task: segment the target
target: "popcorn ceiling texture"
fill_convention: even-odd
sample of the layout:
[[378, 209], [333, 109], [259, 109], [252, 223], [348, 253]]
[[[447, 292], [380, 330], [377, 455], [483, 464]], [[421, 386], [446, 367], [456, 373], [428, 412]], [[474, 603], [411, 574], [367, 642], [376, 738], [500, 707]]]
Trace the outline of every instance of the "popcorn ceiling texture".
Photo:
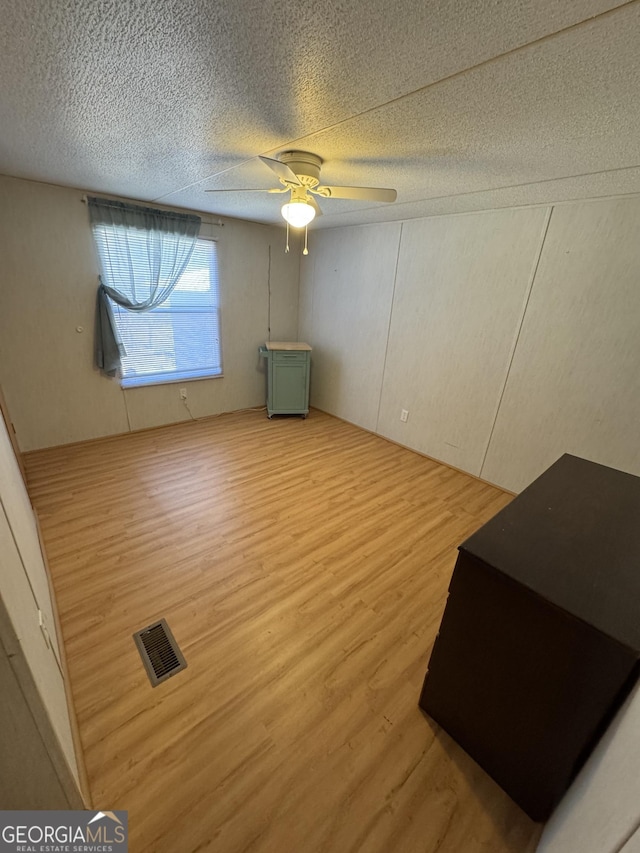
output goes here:
[[[366, 3], [324, 2], [317, 3], [180, 0], [20, 3], [0, 1], [0, 173], [267, 222], [280, 222], [280, 198], [264, 194], [206, 195], [204, 188], [273, 187], [272, 175], [255, 157], [296, 147], [311, 150], [325, 159], [322, 176], [326, 183], [389, 186], [399, 189], [397, 206], [335, 200], [322, 203], [325, 215], [315, 228], [492, 207], [501, 192], [532, 204], [542, 195], [539, 183], [571, 178], [573, 198], [610, 193], [599, 172], [640, 166], [639, 4], [591, 0], [562, 5], [553, 0], [493, 0], [489, 2], [374, 0]], [[629, 171], [625, 191], [640, 191], [638, 171]]]

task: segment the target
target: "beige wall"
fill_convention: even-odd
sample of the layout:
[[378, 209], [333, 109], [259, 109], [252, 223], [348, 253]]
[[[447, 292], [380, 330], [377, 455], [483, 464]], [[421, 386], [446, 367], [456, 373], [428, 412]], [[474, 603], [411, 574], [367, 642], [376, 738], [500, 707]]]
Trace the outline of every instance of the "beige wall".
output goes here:
[[[0, 176], [0, 380], [23, 451], [160, 425], [189, 418], [175, 383], [123, 391], [118, 382], [101, 376], [92, 366], [95, 295], [97, 284], [97, 265], [82, 191]], [[264, 404], [264, 375], [256, 350], [268, 336], [268, 320], [271, 316], [271, 339], [296, 339], [299, 254], [284, 255], [284, 230], [225, 218], [223, 228], [206, 218], [202, 230], [218, 240], [222, 299], [221, 315], [224, 377], [187, 383], [189, 406], [195, 417]]]
[[[640, 314], [640, 196], [628, 198], [430, 218], [403, 223], [400, 237], [397, 223], [323, 231], [315, 264], [301, 264], [299, 335], [312, 344], [312, 404], [510, 490], [520, 491], [565, 451], [640, 475], [640, 447], [636, 437], [640, 417], [640, 348], [637, 331]], [[401, 408], [410, 411], [406, 424], [400, 421]]]
[[640, 197], [558, 206], [553, 213], [482, 475], [493, 482], [506, 483], [518, 491], [566, 451], [631, 473], [640, 474], [640, 443], [638, 436], [640, 421]]
[[300, 262], [304, 280], [314, 282], [314, 287], [305, 287], [301, 293], [301, 317], [305, 318], [305, 332], [299, 336], [316, 346], [312, 353], [311, 393], [314, 405], [370, 430], [375, 430], [376, 426], [382, 383], [392, 292], [389, 282], [393, 281], [401, 227], [398, 223], [340, 230], [320, 231], [314, 235], [313, 252]]
[[[381, 404], [377, 432], [478, 476], [492, 426], [541, 241], [547, 213], [544, 208], [488, 212], [479, 216], [466, 216], [404, 222], [399, 253]], [[410, 411], [406, 424], [399, 419], [401, 408]]]

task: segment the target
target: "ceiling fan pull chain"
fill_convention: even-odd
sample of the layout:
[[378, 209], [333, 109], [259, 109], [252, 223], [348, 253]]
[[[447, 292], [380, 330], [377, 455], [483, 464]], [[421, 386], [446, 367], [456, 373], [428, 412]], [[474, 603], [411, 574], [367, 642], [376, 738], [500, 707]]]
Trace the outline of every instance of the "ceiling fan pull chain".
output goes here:
[[290, 249], [289, 248], [289, 224], [287, 221], [286, 226], [286, 242], [285, 253], [289, 253]]
[[308, 255], [307, 240], [308, 231], [308, 227], [309, 226], [305, 225], [305, 242], [303, 251], [302, 255]]

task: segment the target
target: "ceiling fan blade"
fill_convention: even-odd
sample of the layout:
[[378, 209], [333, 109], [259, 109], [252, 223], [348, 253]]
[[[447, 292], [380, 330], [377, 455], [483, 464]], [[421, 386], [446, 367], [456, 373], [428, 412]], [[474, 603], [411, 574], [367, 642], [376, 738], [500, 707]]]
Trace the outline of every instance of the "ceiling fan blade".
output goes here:
[[268, 189], [258, 188], [241, 188], [205, 189], [205, 192], [213, 193], [232, 192], [238, 193], [243, 192], [255, 192], [278, 193], [282, 193], [290, 191], [285, 186], [280, 188], [272, 188]]
[[290, 167], [286, 164], [274, 159], [259, 155], [259, 159], [273, 171], [278, 177], [280, 179], [288, 183], [298, 186], [302, 185], [297, 177]]
[[307, 197], [309, 203], [314, 209], [317, 216], [322, 216], [323, 212], [315, 198], [309, 195]]
[[397, 191], [393, 189], [368, 187], [324, 186], [319, 186], [311, 191], [323, 197], [332, 198], [363, 200], [386, 202], [392, 202], [396, 200], [397, 196]]

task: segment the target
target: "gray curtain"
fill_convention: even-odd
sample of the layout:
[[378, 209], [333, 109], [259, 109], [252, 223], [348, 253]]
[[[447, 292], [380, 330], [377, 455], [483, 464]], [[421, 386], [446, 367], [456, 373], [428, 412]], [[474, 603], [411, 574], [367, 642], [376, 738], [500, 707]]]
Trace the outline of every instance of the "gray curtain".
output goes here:
[[88, 204], [92, 229], [98, 252], [100, 268], [100, 284], [97, 297], [95, 346], [95, 364], [108, 376], [115, 376], [121, 368], [121, 357], [127, 354], [118, 332], [110, 299], [125, 309], [133, 311], [149, 311], [164, 302], [172, 292], [191, 258], [202, 221], [198, 216], [165, 211], [88, 196]]

